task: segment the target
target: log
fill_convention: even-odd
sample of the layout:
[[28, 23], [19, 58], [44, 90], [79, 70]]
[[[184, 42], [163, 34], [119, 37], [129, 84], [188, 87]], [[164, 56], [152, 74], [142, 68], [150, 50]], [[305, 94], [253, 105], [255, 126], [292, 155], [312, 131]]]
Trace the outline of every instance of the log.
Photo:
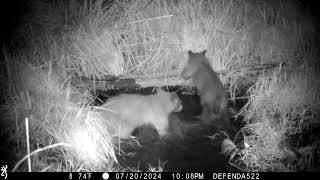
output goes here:
[[87, 88], [88, 86], [91, 91], [92, 89], [106, 91], [112, 89], [131, 89], [139, 87], [139, 86], [136, 82], [136, 80], [132, 78], [128, 78], [119, 76], [113, 76], [109, 75], [107, 76], [106, 76], [102, 79], [92, 79], [85, 77], [81, 77], [82, 82], [86, 84]]

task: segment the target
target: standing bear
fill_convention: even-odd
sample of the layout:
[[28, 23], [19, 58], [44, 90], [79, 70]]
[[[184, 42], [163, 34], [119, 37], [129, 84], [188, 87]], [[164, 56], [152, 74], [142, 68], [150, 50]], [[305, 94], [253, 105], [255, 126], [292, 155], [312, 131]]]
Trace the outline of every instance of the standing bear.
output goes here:
[[211, 122], [217, 120], [217, 118], [221, 119], [226, 119], [228, 101], [227, 96], [226, 90], [225, 90], [223, 85], [216, 73], [212, 68], [206, 55], [206, 50], [199, 53], [193, 53], [192, 51], [188, 51], [188, 60], [186, 65], [182, 71], [181, 75], [184, 80], [192, 79], [193, 82], [196, 86], [200, 92], [200, 102], [203, 109], [201, 115], [200, 119], [205, 122]]

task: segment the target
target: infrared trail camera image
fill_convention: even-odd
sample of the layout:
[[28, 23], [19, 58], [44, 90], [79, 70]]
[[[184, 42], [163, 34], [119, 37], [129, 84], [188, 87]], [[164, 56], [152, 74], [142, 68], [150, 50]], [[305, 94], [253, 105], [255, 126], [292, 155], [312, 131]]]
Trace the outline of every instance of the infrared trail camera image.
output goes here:
[[316, 3], [298, 0], [87, 0], [16, 0], [1, 4], [1, 21], [0, 92], [1, 128], [0, 139], [1, 167], [6, 167], [7, 172], [137, 172], [205, 172], [320, 172], [320, 85], [319, 22]]

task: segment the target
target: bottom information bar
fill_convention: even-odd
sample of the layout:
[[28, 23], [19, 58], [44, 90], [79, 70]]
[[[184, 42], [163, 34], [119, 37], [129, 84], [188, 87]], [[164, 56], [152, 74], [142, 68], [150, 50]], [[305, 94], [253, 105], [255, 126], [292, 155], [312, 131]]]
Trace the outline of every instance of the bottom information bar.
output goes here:
[[33, 172], [7, 172], [5, 177], [2, 172], [1, 179], [39, 179], [46, 179], [77, 180], [103, 180], [110, 179], [114, 180], [127, 179], [133, 180], [138, 179], [151, 179], [155, 180], [160, 179], [185, 180], [200, 179], [215, 179], [220, 180], [224, 179], [237, 180], [256, 180], [260, 179], [281, 178], [315, 178], [319, 177], [320, 173], [319, 172], [309, 173], [304, 172], [300, 173], [270, 172], [271, 173], [262, 172], [264, 173], [254, 172], [60, 172], [39, 172], [41, 173]]

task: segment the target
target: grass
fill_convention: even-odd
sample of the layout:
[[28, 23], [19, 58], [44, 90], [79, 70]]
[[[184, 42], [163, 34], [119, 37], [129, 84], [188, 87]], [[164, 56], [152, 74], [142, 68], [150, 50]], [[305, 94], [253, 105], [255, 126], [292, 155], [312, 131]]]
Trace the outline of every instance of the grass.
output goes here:
[[[12, 82], [8, 84], [14, 91], [10, 91], [7, 97], [6, 106], [3, 107], [7, 113], [8, 122], [12, 122], [8, 129], [15, 131], [16, 138], [15, 142], [19, 145], [17, 151], [21, 154], [27, 150], [34, 149], [33, 153], [28, 153], [27, 157], [37, 154], [59, 144], [68, 144], [67, 148], [57, 148], [52, 150], [56, 157], [49, 157], [57, 160], [46, 160], [45, 153], [32, 158], [33, 163], [28, 165], [30, 171], [32, 166], [36, 171], [45, 169], [52, 172], [52, 168], [58, 168], [63, 171], [83, 169], [89, 167], [90, 161], [98, 164], [105, 160], [107, 164], [111, 158], [116, 162], [116, 158], [114, 154], [113, 145], [109, 142], [110, 138], [100, 128], [102, 128], [98, 121], [94, 121], [90, 115], [90, 106], [88, 106], [92, 98], [87, 92], [80, 92], [75, 88], [70, 85], [70, 82], [59, 82], [58, 74], [51, 66], [44, 70], [28, 66], [22, 66], [18, 60], [18, 65], [11, 69], [7, 69], [12, 78]], [[28, 128], [24, 128], [22, 119], [29, 118]], [[48, 163], [52, 165], [51, 161], [55, 161], [54, 167], [48, 168]], [[59, 164], [59, 157], [64, 159], [63, 164]], [[92, 152], [99, 150], [94, 156], [90, 156]], [[27, 140], [23, 137], [27, 129]], [[30, 140], [30, 147], [25, 147]], [[82, 147], [92, 147], [92, 149], [85, 149]], [[8, 63], [11, 57], [6, 56]], [[9, 111], [12, 107], [16, 111]], [[18, 168], [20, 163], [15, 166]]]
[[[117, 163], [116, 155], [117, 148], [109, 134], [104, 130], [101, 118], [90, 107], [93, 98], [87, 91], [97, 88], [82, 81], [82, 77], [94, 79], [102, 79], [107, 75], [135, 78], [141, 86], [191, 85], [181, 79], [180, 73], [186, 61], [188, 50], [197, 51], [207, 49], [207, 55], [214, 70], [218, 71], [222, 81], [228, 88], [233, 102], [247, 89], [248, 102], [237, 115], [243, 116], [246, 124], [232, 141], [229, 137], [223, 144], [225, 154], [230, 155], [230, 163], [241, 170], [250, 171], [294, 171], [310, 169], [317, 166], [314, 157], [319, 142], [317, 138], [308, 144], [294, 144], [295, 136], [301, 136], [318, 125], [319, 111], [318, 77], [314, 62], [318, 58], [316, 46], [313, 42], [315, 31], [314, 25], [307, 14], [302, 11], [298, 1], [258, 1], [220, 0], [214, 1], [202, 0], [172, 1], [153, 0], [131, 1], [125, 0], [110, 2], [99, 0], [72, 0], [68, 1], [28, 0], [28, 12], [11, 45], [3, 46], [4, 62], [0, 76], [4, 100], [1, 109], [3, 113], [2, 122], [6, 127], [5, 132], [10, 138], [6, 140], [12, 143], [16, 162], [25, 157], [30, 159], [28, 166], [17, 163], [17, 171], [26, 171], [28, 167], [33, 171], [78, 171], [123, 170]], [[252, 71], [250, 67], [266, 64], [279, 64], [279, 69], [272, 70]], [[150, 167], [150, 171], [164, 170], [159, 161], [159, 167]], [[25, 128], [25, 117], [29, 120], [29, 127]], [[24, 137], [27, 128], [29, 138]], [[56, 146], [60, 144], [69, 146]]]
[[[316, 156], [319, 139], [316, 135], [312, 140], [308, 138], [303, 137], [303, 134], [315, 128], [319, 127], [319, 97], [318, 89], [320, 84], [318, 74], [315, 69], [303, 69], [302, 67], [300, 71], [293, 71], [289, 73], [280, 69], [271, 74], [260, 77], [250, 91], [251, 96], [249, 101], [242, 110], [247, 125], [242, 128], [240, 133], [243, 139], [234, 141], [238, 143], [231, 152], [227, 152], [232, 158], [236, 156], [231, 162], [238, 166], [245, 164], [245, 170], [250, 171], [298, 171], [313, 170], [318, 164], [311, 158]], [[230, 149], [227, 145], [226, 150]]]

